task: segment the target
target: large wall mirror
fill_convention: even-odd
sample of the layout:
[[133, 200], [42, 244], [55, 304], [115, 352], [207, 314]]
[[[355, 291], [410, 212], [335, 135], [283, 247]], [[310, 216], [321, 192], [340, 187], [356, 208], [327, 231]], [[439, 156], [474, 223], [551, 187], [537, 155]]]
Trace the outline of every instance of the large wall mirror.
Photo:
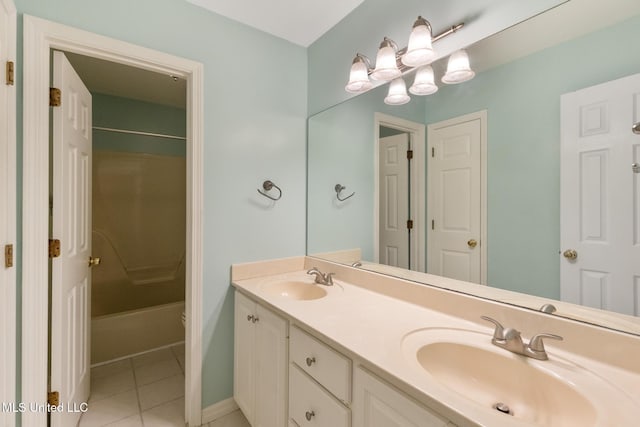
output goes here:
[[[423, 97], [415, 96], [402, 107], [383, 104], [388, 88], [383, 85], [310, 117], [308, 125], [308, 254], [428, 284], [445, 283], [447, 288], [533, 309], [552, 302], [558, 315], [640, 335], [640, 136], [631, 130], [640, 119], [640, 79], [629, 77], [640, 73], [640, 56], [636, 53], [640, 32], [640, 2], [633, 0], [596, 1], [572, 0], [466, 48], [477, 77], [467, 82], [450, 86], [439, 83], [438, 93]], [[453, 280], [434, 280], [433, 274], [475, 283], [467, 284]], [[447, 64], [435, 62], [436, 76], [441, 76]], [[615, 238], [626, 243], [623, 249], [613, 249]], [[407, 162], [406, 150], [414, 152]], [[405, 76], [409, 86], [413, 76]]]

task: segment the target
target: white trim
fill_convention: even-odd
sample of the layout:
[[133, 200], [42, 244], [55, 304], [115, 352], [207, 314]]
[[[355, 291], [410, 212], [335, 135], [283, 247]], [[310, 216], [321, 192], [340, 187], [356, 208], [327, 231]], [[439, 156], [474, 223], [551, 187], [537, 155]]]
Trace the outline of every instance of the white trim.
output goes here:
[[[487, 249], [488, 245], [487, 236], [487, 143], [488, 126], [487, 109], [476, 112], [431, 124], [427, 125], [427, 135], [429, 136], [433, 130], [458, 124], [474, 120], [480, 120], [480, 157], [481, 184], [480, 228], [480, 284], [487, 285]], [[427, 218], [433, 218], [432, 211], [433, 207], [430, 199], [427, 208]], [[430, 182], [427, 182], [427, 192], [430, 194]], [[427, 239], [427, 245], [430, 244], [431, 239]], [[427, 248], [428, 254], [432, 248]], [[426, 232], [430, 234], [430, 227]], [[428, 147], [430, 145], [427, 140]]]
[[214, 421], [231, 413], [239, 409], [238, 405], [233, 398], [229, 398], [212, 405], [207, 407], [202, 410], [202, 422], [203, 424]]
[[411, 196], [411, 210], [410, 215], [414, 220], [413, 236], [418, 236], [411, 241], [414, 256], [411, 260], [417, 260], [417, 271], [424, 272], [426, 267], [425, 248], [425, 240], [426, 236], [425, 229], [425, 148], [426, 141], [425, 136], [425, 125], [377, 112], [374, 115], [374, 183], [373, 224], [374, 262], [379, 263], [379, 191], [380, 187], [379, 178], [379, 152], [380, 138], [379, 127], [383, 126], [403, 131], [409, 133], [413, 152], [413, 165], [410, 178], [412, 191]]
[[[48, 237], [49, 161], [49, 116], [48, 97], [50, 58], [50, 49], [59, 49], [148, 70], [174, 75], [187, 79], [187, 169], [186, 308], [187, 315], [186, 342], [185, 416], [191, 426], [201, 425], [202, 302], [202, 207], [203, 203], [202, 162], [203, 130], [203, 65], [196, 62], [24, 14], [23, 115], [23, 265], [30, 268], [23, 268], [22, 359], [22, 401], [43, 404], [46, 397], [47, 385], [48, 260], [47, 245]], [[25, 412], [22, 416], [22, 424], [30, 426], [46, 426], [47, 413]]]
[[[6, 269], [3, 261], [0, 265], [0, 315], [2, 319], [0, 323], [3, 327], [0, 331], [2, 349], [0, 357], [0, 402], [16, 402], [16, 312], [17, 308], [16, 293], [16, 257], [17, 251], [16, 242], [16, 99], [17, 71], [14, 71], [14, 86], [7, 85], [4, 76], [0, 81], [0, 102], [5, 113], [0, 119], [0, 149], [6, 162], [0, 163], [0, 184], [3, 196], [0, 217], [0, 252], [4, 253], [5, 245], [12, 244], [14, 249], [14, 266]], [[0, 5], [0, 56], [3, 76], [6, 62], [13, 61], [16, 65], [16, 37], [17, 33], [16, 18], [16, 9], [12, 0], [1, 0]], [[0, 416], [0, 425], [10, 427], [15, 425], [16, 413], [1, 411]]]

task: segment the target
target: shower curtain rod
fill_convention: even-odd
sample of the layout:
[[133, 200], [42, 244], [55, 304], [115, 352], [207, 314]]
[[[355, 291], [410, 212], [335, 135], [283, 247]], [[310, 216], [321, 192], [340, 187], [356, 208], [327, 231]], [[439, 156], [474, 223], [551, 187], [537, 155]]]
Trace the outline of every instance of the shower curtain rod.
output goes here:
[[144, 132], [140, 131], [128, 130], [112, 128], [100, 127], [94, 126], [92, 130], [98, 130], [112, 132], [130, 134], [157, 137], [170, 139], [181, 140], [186, 140], [185, 137], [163, 134]]

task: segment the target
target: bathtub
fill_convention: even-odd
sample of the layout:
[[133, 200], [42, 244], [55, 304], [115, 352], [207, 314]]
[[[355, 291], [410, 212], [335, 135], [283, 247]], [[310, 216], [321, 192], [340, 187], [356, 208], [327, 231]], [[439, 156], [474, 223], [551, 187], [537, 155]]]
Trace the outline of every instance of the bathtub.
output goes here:
[[98, 364], [177, 343], [184, 341], [185, 331], [181, 321], [181, 315], [185, 308], [186, 303], [182, 302], [172, 303], [95, 317], [91, 321], [91, 365]]

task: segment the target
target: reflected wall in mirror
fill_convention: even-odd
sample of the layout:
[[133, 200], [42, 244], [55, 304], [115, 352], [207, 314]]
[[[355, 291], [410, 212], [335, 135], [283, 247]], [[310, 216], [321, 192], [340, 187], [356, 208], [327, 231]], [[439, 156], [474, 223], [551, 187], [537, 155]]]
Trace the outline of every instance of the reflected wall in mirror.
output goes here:
[[[412, 265], [414, 272], [376, 264], [382, 259], [375, 249], [379, 244], [376, 222], [380, 211], [375, 146], [379, 129], [375, 124], [376, 112], [427, 126], [471, 113], [486, 111], [487, 127], [486, 237], [477, 241], [486, 251], [486, 286], [453, 284], [447, 286], [461, 291], [537, 309], [548, 300], [561, 300], [561, 264], [575, 262], [561, 254], [570, 247], [561, 246], [561, 116], [561, 97], [565, 94], [640, 73], [640, 57], [635, 54], [640, 33], [640, 4], [634, 1], [618, 0], [606, 3], [572, 0], [567, 3], [469, 47], [471, 62], [477, 73], [474, 80], [455, 86], [442, 85], [436, 94], [425, 97], [412, 96], [410, 104], [393, 107], [383, 104], [386, 87], [379, 87], [309, 118], [308, 163], [308, 222], [307, 253], [349, 262], [362, 261], [363, 267], [428, 283], [434, 278], [423, 272], [429, 256], [424, 246], [420, 261]], [[640, 275], [632, 272], [633, 265], [640, 265], [640, 258], [632, 252], [623, 266], [632, 274], [623, 298], [614, 291], [617, 273], [607, 275], [597, 268], [581, 273], [587, 279], [570, 301], [598, 308], [610, 308], [614, 300], [625, 300], [622, 315], [556, 302], [560, 315], [640, 335], [640, 299]], [[568, 220], [581, 224], [598, 219], [609, 231], [626, 221], [628, 229], [620, 231], [629, 242], [640, 244], [633, 221], [640, 221], [640, 175], [632, 172], [631, 163], [640, 163], [640, 136], [630, 132], [633, 121], [640, 121], [640, 88], [634, 88], [628, 98], [635, 101], [636, 109], [627, 113], [628, 133], [617, 142], [627, 145], [629, 155], [620, 166], [608, 165], [609, 169], [624, 167], [628, 172], [630, 208], [626, 212], [599, 210], [598, 214]], [[415, 216], [413, 235], [427, 244], [431, 219], [425, 215], [421, 225]], [[583, 124], [592, 119], [606, 121], [605, 111], [578, 106]], [[338, 181], [357, 194], [346, 202], [336, 201], [333, 188]], [[605, 182], [599, 197], [610, 197], [617, 187]], [[607, 158], [602, 156], [587, 161], [595, 172]], [[429, 141], [412, 141], [423, 146], [423, 156], [429, 156]], [[426, 202], [421, 206], [410, 205], [409, 209], [427, 211]], [[586, 192], [578, 200], [591, 200]], [[433, 66], [442, 74], [442, 63]], [[426, 189], [429, 184], [425, 178], [421, 185]]]

